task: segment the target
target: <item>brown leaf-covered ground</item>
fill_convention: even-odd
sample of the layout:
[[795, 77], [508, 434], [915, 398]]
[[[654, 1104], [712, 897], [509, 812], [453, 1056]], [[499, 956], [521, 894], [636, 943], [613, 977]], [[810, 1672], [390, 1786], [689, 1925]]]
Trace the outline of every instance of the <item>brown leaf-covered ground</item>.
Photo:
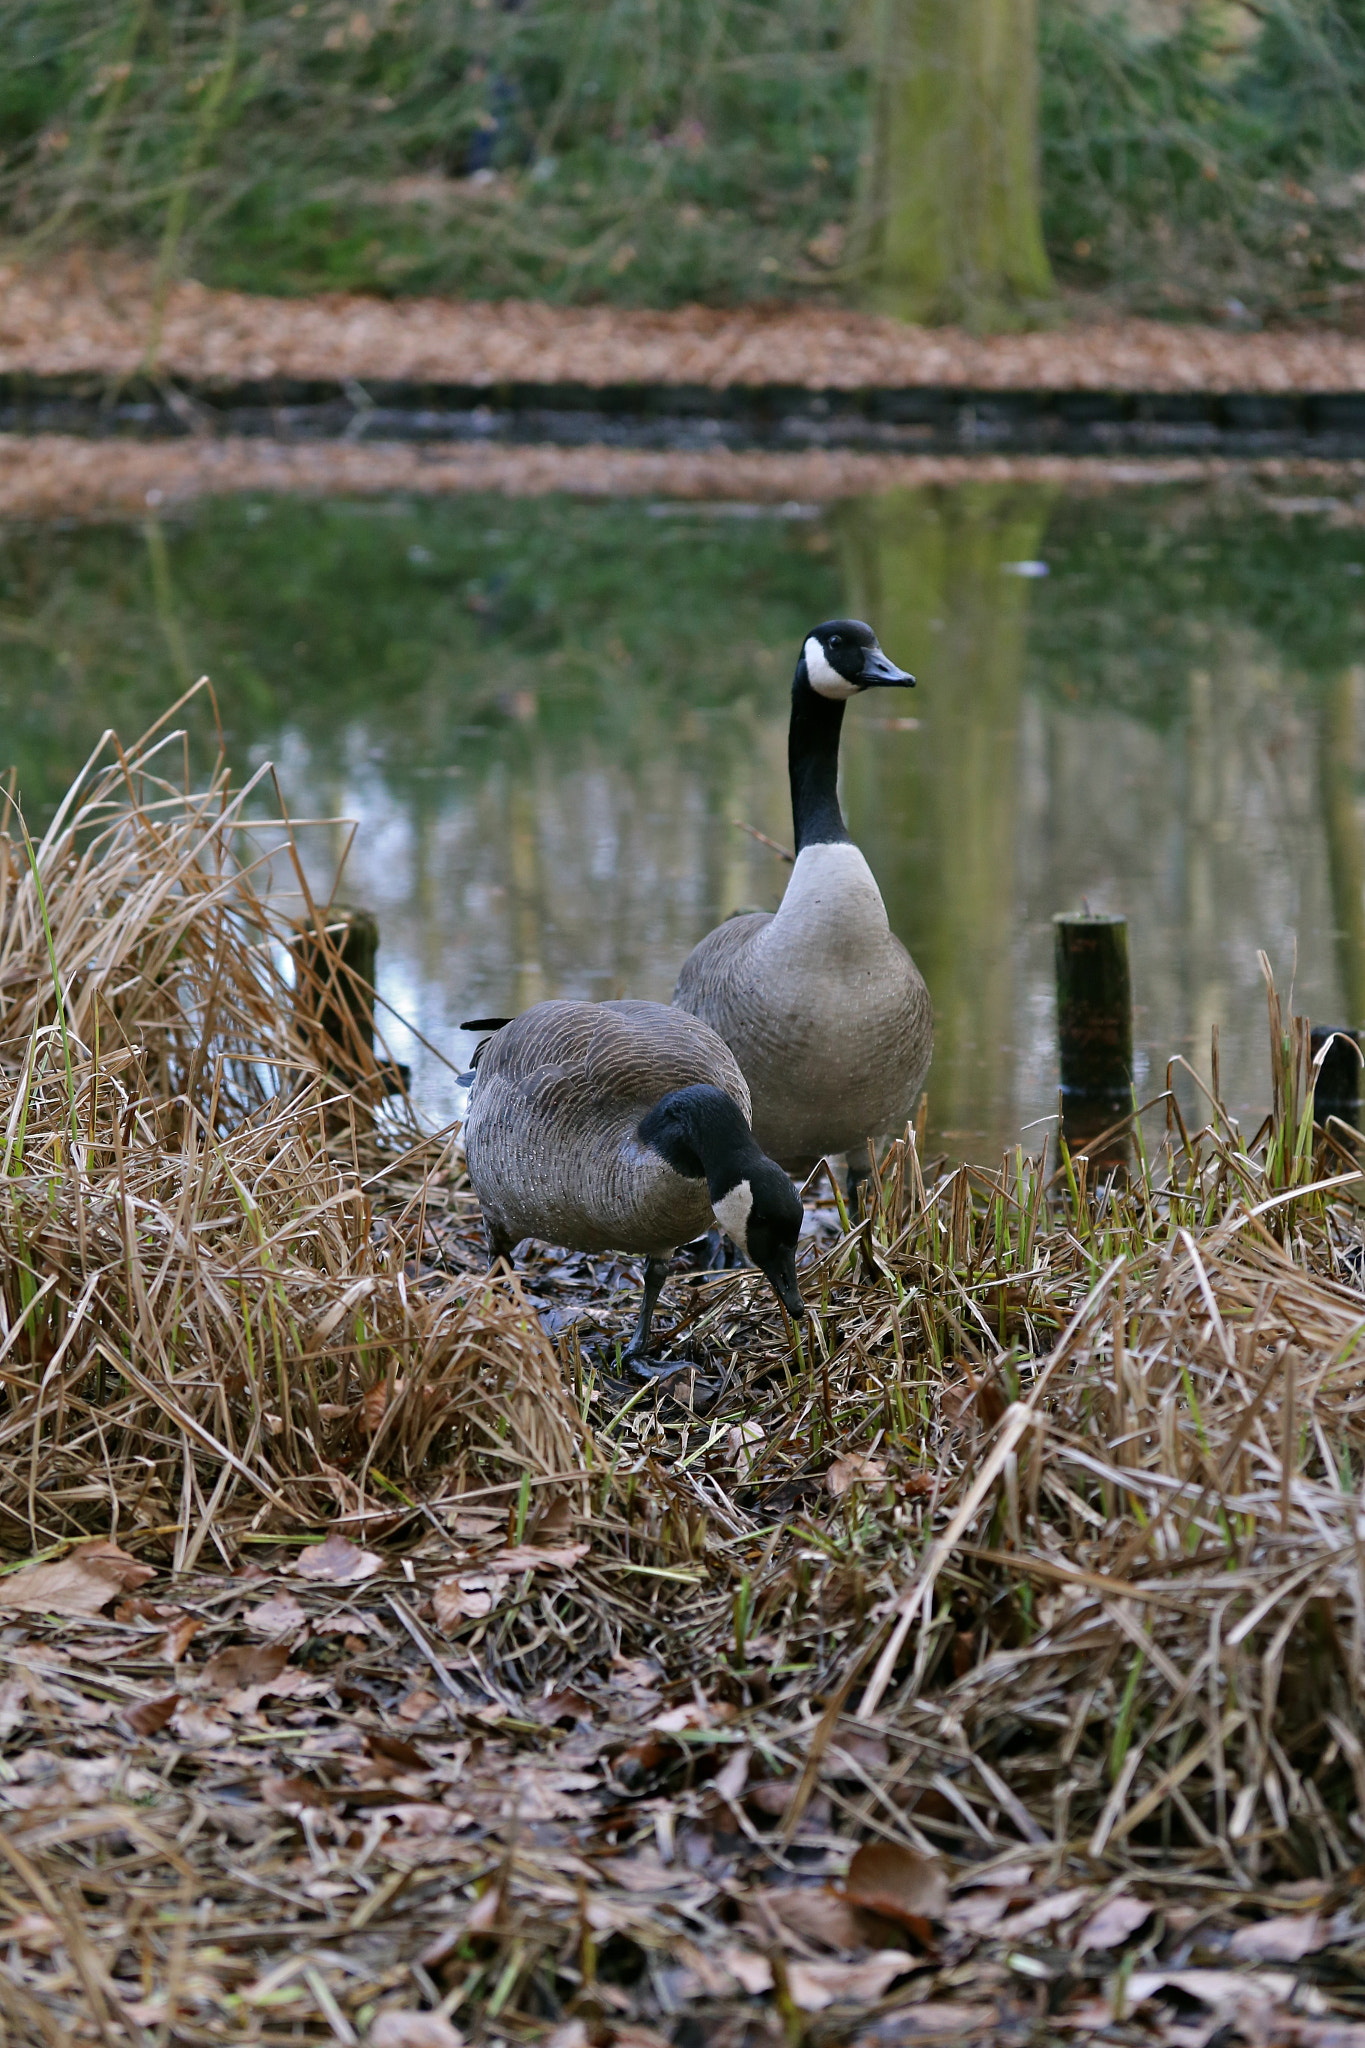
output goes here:
[[659, 1322], [666, 1381], [625, 1382], [614, 1363], [637, 1288], [630, 1263], [525, 1251], [516, 1274], [487, 1274], [457, 1146], [376, 1105], [384, 1048], [318, 1039], [318, 1019], [349, 985], [323, 911], [279, 896], [293, 845], [287, 822], [252, 819], [222, 766], [204, 791], [183, 788], [171, 729], [91, 764], [39, 848], [0, 820], [0, 2040], [30, 2044], [554, 2043], [556, 2048], [740, 2048], [994, 2041], [1365, 2048], [1365, 1292], [1357, 1140], [1307, 1115], [1308, 1029], [1269, 996], [1275, 1113], [1246, 1135], [1213, 1096], [1197, 1132], [1164, 1092], [1119, 1173], [1014, 1154], [999, 1171], [922, 1164], [912, 1132], [890, 1148], [859, 1218], [812, 1185], [799, 1334], [753, 1272], [679, 1259]]
[[1337, 392], [1365, 390], [1365, 339], [1326, 331], [1241, 332], [1155, 321], [1084, 317], [1037, 331], [978, 336], [956, 328], [920, 328], [826, 304], [721, 310], [696, 306], [667, 311], [555, 306], [526, 299], [493, 303], [335, 295], [285, 300], [179, 282], [157, 308], [151, 267], [115, 257], [76, 256], [45, 267], [0, 266], [0, 374], [131, 376], [146, 367], [205, 386], [259, 380], [398, 380], [492, 387], [501, 384], [785, 386], [816, 389], [932, 386], [992, 390], [1080, 390], [1164, 392]]

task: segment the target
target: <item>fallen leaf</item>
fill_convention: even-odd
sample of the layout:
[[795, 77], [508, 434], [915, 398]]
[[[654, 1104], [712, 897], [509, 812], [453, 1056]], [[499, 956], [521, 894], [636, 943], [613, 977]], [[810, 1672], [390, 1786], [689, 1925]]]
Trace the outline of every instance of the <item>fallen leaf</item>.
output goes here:
[[766, 1445], [767, 1434], [762, 1425], [755, 1420], [749, 1420], [732, 1427], [727, 1434], [727, 1451], [731, 1461], [741, 1472], [748, 1473], [761, 1456]]
[[613, 1766], [614, 1773], [626, 1790], [636, 1790], [660, 1766], [667, 1752], [664, 1744], [656, 1737], [647, 1736], [627, 1746], [615, 1758]]
[[306, 1808], [325, 1808], [331, 1803], [327, 1791], [311, 1779], [301, 1775], [262, 1777], [259, 1784], [260, 1796], [264, 1805], [295, 1817]]
[[747, 1780], [751, 1757], [751, 1751], [747, 1744], [741, 1744], [722, 1765], [711, 1782], [711, 1789], [724, 1801], [731, 1804], [742, 1794]]
[[304, 1627], [307, 1619], [305, 1611], [292, 1593], [285, 1591], [276, 1594], [245, 1611], [241, 1617], [242, 1625], [260, 1634], [273, 1637], [292, 1633]]
[[160, 1645], [159, 1653], [166, 1662], [177, 1663], [182, 1660], [193, 1638], [199, 1633], [203, 1626], [202, 1621], [186, 1616], [169, 1628]]
[[307, 1699], [323, 1696], [330, 1691], [330, 1682], [326, 1677], [313, 1676], [301, 1668], [290, 1666], [278, 1672], [230, 1689], [223, 1694], [222, 1703], [225, 1710], [235, 1715], [250, 1715], [256, 1712], [263, 1697]]
[[858, 1962], [792, 1960], [788, 1965], [788, 1980], [793, 2002], [802, 2011], [817, 2012], [839, 2001], [861, 2006], [873, 2003], [882, 1998], [895, 1978], [918, 1967], [915, 1958], [903, 1951], [887, 1950]]
[[309, 1579], [341, 1584], [354, 1583], [369, 1578], [382, 1569], [384, 1561], [378, 1554], [361, 1548], [334, 1529], [321, 1545], [305, 1547], [292, 1567], [297, 1575]]
[[1139, 2004], [1159, 1996], [1165, 1990], [1173, 1990], [1212, 2008], [1217, 2017], [1215, 2032], [1232, 2023], [1253, 2042], [1264, 2045], [1270, 2040], [1274, 2006], [1287, 2003], [1294, 1991], [1296, 1979], [1288, 1973], [1264, 1972], [1255, 1974], [1198, 1968], [1166, 1972], [1134, 1972], [1126, 1984], [1125, 2007], [1130, 2014]]
[[[882, 2036], [889, 2048], [892, 2041], [900, 2048], [918, 2036], [940, 2037], [967, 2034], [981, 2044], [996, 2041], [1000, 2015], [996, 2007], [977, 2004], [925, 2001], [894, 2010], [894, 2032]], [[1104, 2016], [1107, 2021], [1110, 2016], [1106, 2006]]]
[[538, 1569], [568, 1569], [588, 1554], [590, 1546], [587, 1542], [558, 1547], [542, 1548], [528, 1544], [505, 1549], [489, 1560], [489, 1568], [510, 1575]]
[[857, 1912], [844, 1897], [825, 1885], [814, 1886], [764, 1887], [750, 1893], [742, 1908], [745, 1921], [766, 1944], [784, 1933], [812, 1946], [837, 1951], [852, 1951], [866, 1946], [866, 1936]]
[[996, 1927], [1009, 1911], [1012, 1897], [1008, 1892], [986, 1889], [968, 1893], [950, 1900], [945, 1916], [946, 1924], [956, 1932], [979, 1934], [987, 1932]]
[[1081, 1929], [1076, 1944], [1078, 1952], [1109, 1949], [1120, 1945], [1151, 1916], [1153, 1909], [1150, 1903], [1120, 1893], [1103, 1904]]
[[407, 1771], [429, 1772], [431, 1767], [425, 1756], [411, 1742], [373, 1730], [365, 1734], [365, 1748], [371, 1758]]
[[420, 1722], [441, 1705], [439, 1697], [426, 1688], [418, 1687], [408, 1694], [399, 1702], [396, 1710], [399, 1716], [410, 1723]]
[[734, 1710], [725, 1703], [716, 1704], [694, 1700], [663, 1712], [651, 1720], [649, 1727], [661, 1733], [672, 1734], [700, 1728], [707, 1728], [732, 1719]]
[[571, 2020], [556, 2028], [547, 2038], [543, 2048], [592, 2048], [585, 2024], [580, 2020]]
[[[850, 1774], [842, 1766], [860, 1766], [863, 1771], [874, 1774], [886, 1771], [889, 1765], [889, 1748], [884, 1738], [856, 1730], [850, 1730], [841, 1733], [831, 1742], [821, 1774], [836, 1779]], [[856, 1777], [859, 1773], [855, 1767], [851, 1774]]]
[[389, 1403], [389, 1391], [385, 1381], [380, 1381], [365, 1390], [359, 1403], [360, 1420], [367, 1434], [374, 1434], [382, 1422]]
[[613, 1883], [633, 1894], [645, 1894], [688, 1886], [694, 1882], [694, 1872], [677, 1864], [665, 1865], [654, 1847], [648, 1846], [633, 1854], [614, 1857], [602, 1867]]
[[986, 1887], [1026, 1893], [1033, 1887], [1032, 1865], [1025, 1863], [1000, 1865], [981, 1873], [970, 1872], [958, 1881], [958, 1887], [962, 1890]]
[[180, 1740], [192, 1748], [208, 1748], [223, 1747], [232, 1743], [235, 1732], [231, 1723], [220, 1713], [191, 1701], [182, 1701], [173, 1718], [173, 1731]]
[[1229, 1944], [1229, 1953], [1241, 1960], [1255, 1962], [1294, 1962], [1326, 1944], [1331, 1938], [1331, 1927], [1314, 1914], [1303, 1916], [1284, 1916], [1271, 1918], [1237, 1928]]
[[790, 1806], [797, 1790], [799, 1781], [794, 1778], [764, 1781], [747, 1787], [745, 1794], [745, 1806], [769, 1817], [779, 1817], [785, 1814]]
[[158, 1602], [144, 1596], [134, 1595], [120, 1600], [114, 1610], [113, 1619], [120, 1624], [129, 1625], [141, 1621], [167, 1626], [182, 1618], [185, 1611], [177, 1605]]
[[129, 1591], [156, 1575], [154, 1568], [141, 1563], [106, 1538], [78, 1545], [57, 1561], [27, 1564], [0, 1579], [0, 1610], [70, 1617], [93, 1617], [117, 1595]]
[[611, 1670], [612, 1685], [642, 1697], [657, 1693], [663, 1682], [664, 1675], [661, 1667], [645, 1657], [623, 1657], [618, 1655], [612, 1659]]
[[0, 1929], [0, 1946], [15, 1942], [21, 1949], [40, 1954], [49, 1954], [61, 1943], [62, 1937], [59, 1929], [51, 1919], [40, 1913], [24, 1913]]
[[281, 1642], [256, 1645], [239, 1645], [226, 1648], [211, 1657], [196, 1675], [201, 1686], [222, 1692], [241, 1690], [251, 1686], [264, 1686], [282, 1673], [289, 1660], [289, 1647]]
[[911, 1931], [924, 1946], [932, 1945], [931, 1921], [944, 1918], [949, 1901], [946, 1874], [939, 1862], [901, 1844], [882, 1842], [865, 1844], [853, 1855], [842, 1892], [850, 1904], [875, 1913]]
[[123, 1719], [132, 1731], [140, 1736], [149, 1737], [157, 1733], [171, 1721], [180, 1703], [180, 1695], [172, 1693], [161, 1698], [144, 1701], [124, 1712]]
[[594, 1707], [586, 1697], [571, 1686], [564, 1686], [531, 1701], [528, 1707], [529, 1716], [549, 1727], [566, 1721], [575, 1723], [593, 1720]]
[[720, 1961], [749, 1996], [756, 1996], [773, 1989], [772, 1967], [767, 1957], [756, 1952], [728, 1946], [721, 1951]]
[[448, 1526], [452, 1534], [473, 1540], [489, 1535], [506, 1526], [506, 1516], [490, 1510], [465, 1510], [453, 1514], [448, 1521]]
[[407, 1800], [383, 1810], [392, 1820], [395, 1827], [403, 1833], [416, 1839], [428, 1839], [446, 1835], [462, 1825], [461, 1817], [444, 1805], [414, 1800]]
[[825, 1484], [828, 1491], [834, 1498], [841, 1498], [848, 1494], [855, 1484], [876, 1485], [884, 1481], [887, 1469], [883, 1460], [858, 1454], [848, 1454], [834, 1460], [825, 1474]]
[[574, 1518], [571, 1503], [566, 1496], [561, 1495], [543, 1506], [529, 1521], [526, 1530], [527, 1541], [536, 1545], [545, 1545], [549, 1539], [565, 1539], [572, 1535]]
[[494, 1883], [478, 1896], [464, 1920], [461, 1933], [466, 1934], [486, 1932], [497, 1924], [501, 1905], [501, 1894], [499, 1886]]
[[[861, 2005], [874, 2003], [883, 1996], [895, 1978], [918, 1967], [914, 1958], [904, 1951], [887, 1951], [858, 1962], [792, 1960], [787, 1966], [788, 1982], [794, 2004], [802, 2011], [819, 2011], [836, 2002], [845, 2001]], [[768, 1957], [730, 1946], [721, 1952], [722, 1963], [749, 1996], [756, 1996], [773, 1988], [772, 1966]]]
[[1071, 1917], [1087, 1904], [1092, 1895], [1088, 1888], [1082, 1887], [1061, 1892], [1044, 1898], [1000, 1923], [998, 1933], [1002, 1939], [1015, 1940]]
[[21, 1678], [12, 1678], [0, 1684], [0, 1741], [5, 1739], [23, 1722], [28, 1691], [27, 1682]]
[[432, 1593], [432, 1609], [437, 1626], [444, 1632], [449, 1632], [463, 1620], [481, 1618], [491, 1612], [495, 1598], [496, 1579], [475, 1575], [453, 1575], [439, 1581]]
[[465, 2037], [439, 2012], [390, 2010], [381, 2013], [372, 2021], [368, 2035], [369, 2048], [464, 2048]]

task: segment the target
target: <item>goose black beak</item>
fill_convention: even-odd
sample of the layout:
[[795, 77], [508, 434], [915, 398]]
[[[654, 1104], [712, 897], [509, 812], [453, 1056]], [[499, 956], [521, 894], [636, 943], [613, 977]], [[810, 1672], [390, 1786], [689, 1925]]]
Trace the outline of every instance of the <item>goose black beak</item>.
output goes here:
[[914, 687], [915, 677], [895, 666], [878, 646], [864, 651], [862, 669], [858, 680], [863, 687], [880, 686]]
[[794, 1322], [799, 1323], [804, 1315], [804, 1305], [797, 1285], [794, 1249], [787, 1248], [781, 1252], [773, 1263], [763, 1269], [781, 1304]]

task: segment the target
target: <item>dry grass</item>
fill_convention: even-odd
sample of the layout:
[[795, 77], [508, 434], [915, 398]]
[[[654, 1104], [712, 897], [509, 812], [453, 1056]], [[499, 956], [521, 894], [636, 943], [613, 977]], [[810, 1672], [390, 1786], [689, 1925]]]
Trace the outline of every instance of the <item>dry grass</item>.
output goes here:
[[[618, 1266], [536, 1255], [518, 1284], [482, 1278], [472, 1204], [449, 1148], [370, 1110], [374, 1074], [296, 1025], [284, 959], [291, 928], [258, 863], [291, 834], [253, 824], [222, 768], [199, 796], [169, 780], [164, 736], [91, 768], [32, 860], [12, 817], [0, 855], [0, 1059], [2, 1066], [0, 1541], [68, 1569], [65, 1581], [0, 1578], [1, 1729], [0, 2040], [360, 2041], [381, 2013], [439, 2006], [475, 2039], [626, 2045], [1018, 2037], [1149, 2041], [1167, 2002], [1238, 2038], [1360, 2045], [1365, 1962], [1357, 1895], [1365, 1802], [1365, 1246], [1351, 1137], [1314, 1131], [1302, 1028], [1272, 1015], [1276, 1112], [1247, 1139], [1215, 1100], [1196, 1134], [1166, 1093], [1125, 1176], [1015, 1156], [1000, 1170], [923, 1168], [911, 1135], [891, 1149], [860, 1220], [818, 1205], [799, 1350], [754, 1273], [680, 1275], [670, 1285], [678, 1375], [642, 1391], [615, 1382], [610, 1363], [632, 1303]], [[889, 1844], [893, 1882], [835, 1890], [858, 1843]], [[1124, 1928], [1101, 1946], [1083, 1929], [1116, 1897]], [[71, 1538], [114, 1535], [123, 1555], [70, 1549]]]
[[[310, 901], [289, 823], [255, 815], [272, 790], [267, 774], [235, 791], [221, 762], [201, 792], [169, 779], [184, 737], [153, 735], [126, 754], [112, 741], [89, 767], [36, 847], [14, 811], [0, 843], [0, 1114], [5, 1182], [0, 1241], [5, 1279], [5, 1420], [0, 1426], [0, 1512], [8, 1544], [54, 1545], [92, 1532], [172, 1544], [175, 1569], [187, 1569], [208, 1543], [229, 1558], [227, 1533], [307, 1527], [331, 1512], [362, 1517], [386, 1488], [390, 1507], [436, 1455], [512, 1477], [557, 1471], [574, 1450], [543, 1394], [554, 1363], [527, 1313], [505, 1299], [407, 1287], [404, 1231], [375, 1224], [368, 1177], [387, 1163], [374, 1127], [379, 1063], [357, 1032], [338, 1047], [314, 1023], [326, 991], [299, 989], [298, 925], [267, 885], [290, 869], [308, 926], [323, 929], [324, 946], [309, 957], [334, 993], [348, 979], [322, 907]], [[389, 1122], [388, 1152], [418, 1134], [405, 1110]]]

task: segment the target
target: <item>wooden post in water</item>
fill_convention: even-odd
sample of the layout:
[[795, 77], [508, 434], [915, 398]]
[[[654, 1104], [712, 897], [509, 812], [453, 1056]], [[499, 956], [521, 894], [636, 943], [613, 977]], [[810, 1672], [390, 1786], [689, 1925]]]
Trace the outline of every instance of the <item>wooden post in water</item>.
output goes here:
[[[1079, 1149], [1131, 1109], [1133, 1068], [1132, 1009], [1126, 918], [1083, 912], [1054, 917], [1060, 1084], [1064, 1132], [1071, 1149]], [[1100, 1165], [1126, 1159], [1125, 1141], [1106, 1146]]]
[[1333, 1039], [1320, 1070], [1314, 1093], [1314, 1119], [1320, 1125], [1325, 1125], [1329, 1116], [1335, 1116], [1354, 1127], [1359, 1127], [1362, 1065], [1357, 1048], [1361, 1048], [1365, 1035], [1360, 1030], [1316, 1026], [1311, 1028], [1311, 1053], [1315, 1060], [1323, 1045]]
[[295, 1013], [305, 1040], [315, 1046], [319, 1035], [327, 1042], [327, 1066], [349, 1086], [377, 1080], [379, 1094], [405, 1093], [410, 1078], [406, 1067], [390, 1061], [376, 1062], [374, 1011], [379, 926], [375, 914], [359, 907], [335, 907], [320, 929], [302, 927], [291, 944], [296, 966]]

